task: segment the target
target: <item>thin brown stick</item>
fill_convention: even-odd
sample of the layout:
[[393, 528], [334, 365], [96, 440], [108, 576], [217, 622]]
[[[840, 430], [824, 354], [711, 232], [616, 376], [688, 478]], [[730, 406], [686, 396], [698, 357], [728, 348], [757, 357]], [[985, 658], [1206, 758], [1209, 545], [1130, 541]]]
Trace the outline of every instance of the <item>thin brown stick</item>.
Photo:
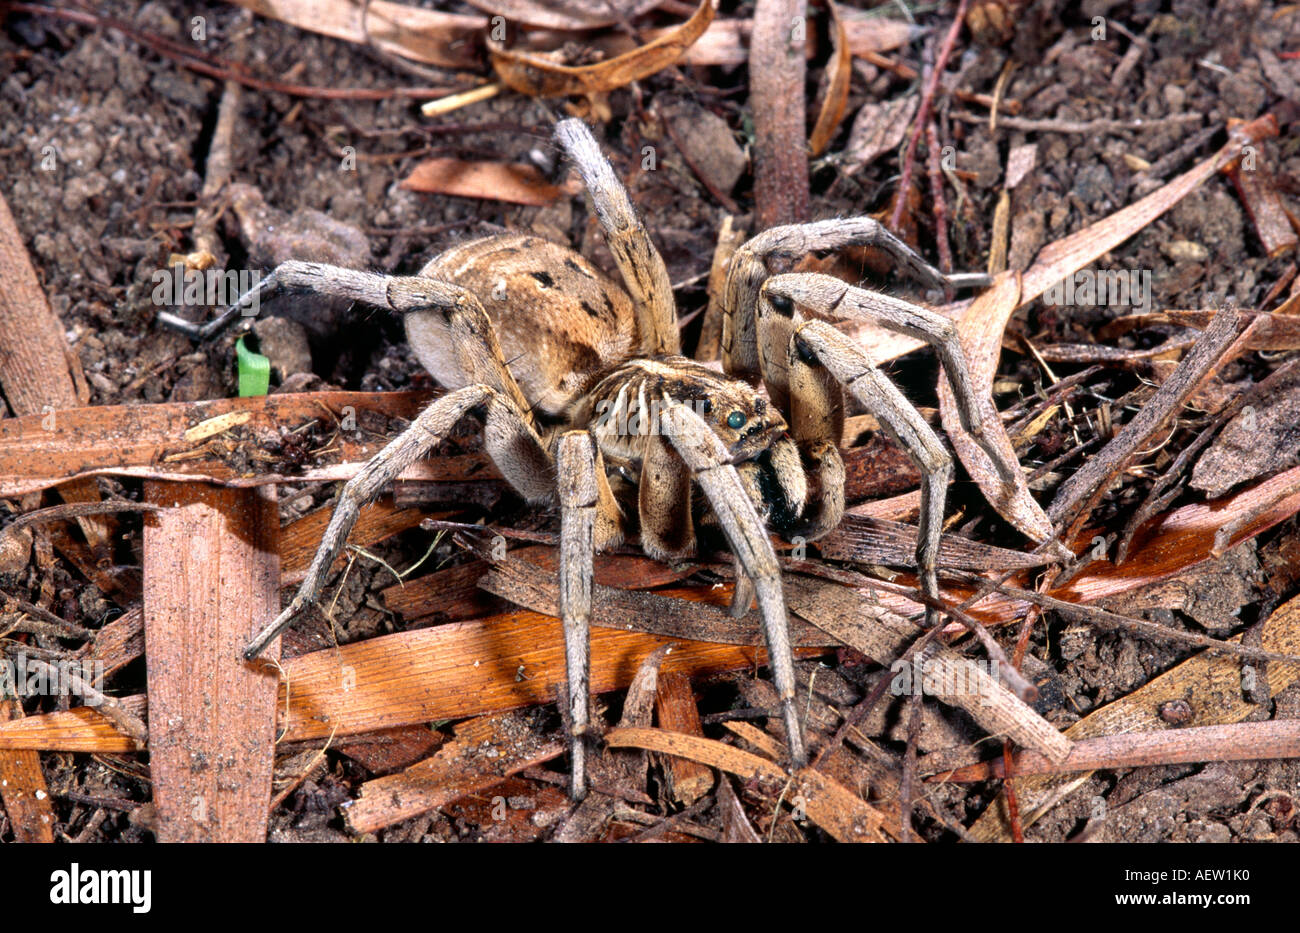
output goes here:
[[934, 219], [934, 229], [940, 270], [946, 274], [953, 273], [953, 264], [947, 229], [948, 214], [943, 185], [943, 175], [941, 169], [939, 140], [935, 124], [932, 119], [926, 126], [927, 138], [927, 168], [932, 199], [932, 211]]
[[929, 121], [934, 97], [952, 51], [966, 13], [968, 0], [960, 0], [952, 23], [937, 57], [924, 91], [914, 124], [915, 128], [908, 144], [894, 206], [888, 226], [892, 230], [897, 231], [902, 218], [913, 171], [917, 146], [924, 129]]
[[[1077, 740], [1067, 758], [1054, 765], [1035, 752], [1024, 750], [1016, 751], [1011, 762], [1017, 775], [1042, 774], [1061, 774], [1078, 771], [1223, 761], [1300, 758], [1300, 720], [1272, 720], [1125, 734]], [[971, 782], [1000, 778], [1005, 775], [1006, 758], [1000, 758], [930, 775], [926, 781]]]

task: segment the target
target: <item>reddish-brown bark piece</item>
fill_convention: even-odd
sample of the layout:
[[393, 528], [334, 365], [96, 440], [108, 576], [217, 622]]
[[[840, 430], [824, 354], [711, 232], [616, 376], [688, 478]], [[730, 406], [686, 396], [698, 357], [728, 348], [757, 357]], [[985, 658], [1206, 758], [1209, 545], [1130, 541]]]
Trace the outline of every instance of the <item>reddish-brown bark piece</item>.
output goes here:
[[[54, 814], [48, 789], [40, 766], [39, 753], [31, 750], [0, 751], [0, 795], [16, 841], [53, 843]], [[21, 707], [16, 700], [0, 700], [0, 723], [23, 718]]]
[[[150, 716], [149, 745], [159, 841], [265, 841], [274, 758], [278, 678], [274, 664], [242, 661], [241, 649], [279, 609], [279, 524], [274, 489], [235, 490], [204, 485], [149, 482], [145, 485], [146, 500], [168, 508], [146, 520], [144, 536], [144, 612]], [[263, 655], [269, 661], [279, 657], [278, 640]]]
[[[701, 721], [689, 677], [679, 671], [660, 672], [657, 685], [656, 710], [659, 727], [669, 731], [704, 737]], [[715, 780], [710, 769], [698, 762], [683, 758], [667, 757], [665, 763], [673, 799], [688, 806], [712, 789]]]
[[754, 151], [755, 167], [754, 195], [759, 229], [807, 221], [810, 215], [810, 188], [807, 153], [805, 84], [806, 64], [804, 55], [809, 27], [806, 0], [758, 0], [755, 7], [750, 69], [751, 97], [755, 135]]

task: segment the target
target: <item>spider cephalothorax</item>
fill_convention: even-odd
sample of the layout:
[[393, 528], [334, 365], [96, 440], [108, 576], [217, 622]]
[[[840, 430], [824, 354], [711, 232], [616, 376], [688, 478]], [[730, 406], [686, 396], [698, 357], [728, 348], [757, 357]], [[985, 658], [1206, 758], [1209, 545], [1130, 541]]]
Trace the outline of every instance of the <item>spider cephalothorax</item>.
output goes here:
[[[932, 286], [952, 284], [869, 217], [773, 228], [754, 237], [732, 257], [724, 293], [723, 374], [680, 356], [677, 317], [666, 267], [585, 124], [567, 119], [556, 126], [555, 137], [577, 167], [624, 283], [619, 288], [572, 250], [535, 237], [511, 233], [469, 242], [445, 252], [412, 277], [392, 277], [306, 262], [284, 262], [225, 314], [202, 329], [167, 315], [166, 323], [204, 338], [280, 288], [302, 288], [361, 301], [403, 316], [409, 341], [422, 364], [448, 389], [344, 487], [320, 547], [292, 603], [245, 649], [253, 658], [318, 594], [362, 507], [473, 411], [484, 420], [484, 448], [507, 481], [530, 502], [557, 502], [561, 513], [559, 607], [565, 630], [573, 795], [583, 796], [588, 729], [588, 632], [593, 554], [636, 533], [651, 556], [671, 559], [695, 552], [697, 521], [719, 527], [737, 560], [736, 612], [744, 613], [757, 600], [793, 764], [805, 763], [780, 571], [768, 530], [812, 541], [838, 525], [844, 510], [844, 466], [839, 453], [846, 390], [904, 445], [923, 470], [917, 561], [924, 591], [937, 599], [936, 556], [951, 458], [926, 422], [851, 340], [822, 320], [805, 320], [801, 307], [842, 318], [863, 317], [929, 341], [937, 348], [958, 401], [963, 426], [982, 443], [981, 421], [952, 322], [923, 308], [816, 274], [773, 274], [773, 267], [812, 251], [874, 244]], [[990, 444], [984, 450], [1006, 473], [1016, 469]]]

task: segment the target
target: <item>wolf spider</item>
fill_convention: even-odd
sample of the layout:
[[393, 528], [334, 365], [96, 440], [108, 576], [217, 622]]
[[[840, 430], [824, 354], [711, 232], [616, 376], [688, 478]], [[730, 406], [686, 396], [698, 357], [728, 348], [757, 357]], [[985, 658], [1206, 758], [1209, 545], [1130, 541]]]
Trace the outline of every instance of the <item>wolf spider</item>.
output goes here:
[[[300, 261], [285, 261], [220, 317], [202, 328], [168, 315], [164, 322], [202, 339], [216, 332], [251, 303], [287, 288], [345, 297], [402, 315], [410, 344], [420, 361], [449, 392], [433, 403], [344, 486], [319, 550], [290, 604], [244, 651], [252, 659], [316, 597], [363, 506], [473, 411], [483, 416], [485, 450], [514, 490], [531, 502], [558, 501], [561, 513], [559, 605], [565, 633], [572, 797], [584, 796], [589, 715], [589, 628], [593, 555], [639, 530], [642, 549], [656, 559], [680, 559], [696, 552], [696, 522], [717, 522], [739, 565], [733, 614], [744, 614], [756, 596], [794, 767], [807, 763], [795, 702], [795, 676], [779, 567], [768, 531], [812, 541], [836, 527], [843, 515], [845, 472], [839, 450], [846, 388], [904, 447], [923, 471], [917, 559], [923, 592], [938, 598], [936, 560], [951, 459], [932, 428], [854, 342], [822, 320], [804, 318], [801, 307], [829, 316], [867, 319], [935, 345], [958, 401], [962, 425], [1009, 476], [1014, 469], [983, 436], [980, 414], [954, 324], [935, 312], [819, 274], [773, 274], [772, 266], [812, 252], [865, 244], [882, 248], [922, 282], [949, 290], [953, 284], [871, 218], [858, 217], [772, 228], [752, 238], [733, 255], [724, 290], [723, 375], [681, 356], [675, 305], [666, 266], [586, 125], [571, 118], [556, 125], [555, 138], [578, 169], [624, 283], [616, 286], [571, 249], [515, 232], [474, 240], [446, 251], [413, 276], [389, 276]], [[690, 507], [693, 484], [702, 489], [708, 510]]]

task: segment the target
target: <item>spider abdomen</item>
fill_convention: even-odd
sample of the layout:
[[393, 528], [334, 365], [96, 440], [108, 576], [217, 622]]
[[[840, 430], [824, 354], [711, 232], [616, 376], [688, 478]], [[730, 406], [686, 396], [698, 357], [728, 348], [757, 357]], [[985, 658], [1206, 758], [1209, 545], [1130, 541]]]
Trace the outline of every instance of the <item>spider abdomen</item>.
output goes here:
[[[449, 249], [423, 268], [421, 275], [459, 285], [474, 294], [491, 320], [510, 372], [535, 410], [552, 418], [561, 414], [603, 373], [632, 355], [638, 345], [636, 318], [629, 296], [573, 250], [535, 236], [508, 234], [471, 241]], [[452, 389], [467, 384], [452, 354], [420, 354], [421, 362], [442, 385]], [[424, 342], [411, 337], [412, 346], [446, 346], [440, 335], [429, 335]], [[438, 321], [426, 319], [407, 326], [438, 327]]]

